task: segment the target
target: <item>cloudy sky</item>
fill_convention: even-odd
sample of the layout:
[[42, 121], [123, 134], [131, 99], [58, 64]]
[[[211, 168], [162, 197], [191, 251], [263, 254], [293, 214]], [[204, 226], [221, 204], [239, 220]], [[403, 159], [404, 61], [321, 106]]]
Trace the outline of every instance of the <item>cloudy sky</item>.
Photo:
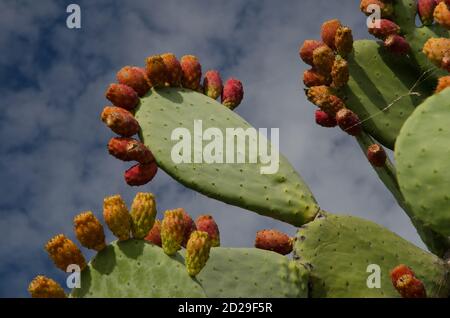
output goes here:
[[[103, 96], [106, 86], [115, 80], [115, 74], [123, 65], [142, 65], [145, 57], [155, 53], [173, 52], [178, 56], [194, 54], [199, 57], [204, 69], [217, 68], [225, 78], [232, 75], [242, 80], [245, 88], [245, 99], [237, 112], [256, 127], [280, 128], [280, 149], [308, 183], [322, 208], [331, 212], [356, 215], [375, 221], [419, 245], [423, 246], [411, 224], [367, 163], [355, 140], [338, 130], [317, 127], [314, 122], [314, 107], [306, 101], [299, 79], [306, 66], [298, 59], [298, 47], [303, 40], [318, 37], [321, 21], [336, 17], [353, 28], [356, 39], [367, 37], [364, 19], [355, 0], [249, 1], [151, 1], [49, 1], [1, 0], [0, 5], [0, 92], [2, 97], [0, 119], [0, 228], [3, 238], [0, 248], [0, 297], [27, 296], [27, 285], [34, 276], [43, 273], [64, 282], [64, 275], [54, 268], [43, 248], [46, 241], [55, 234], [64, 233], [72, 237], [72, 218], [81, 211], [92, 210], [100, 217], [103, 196], [120, 193], [129, 204], [138, 189], [128, 187], [123, 180], [123, 172], [129, 165], [108, 156], [105, 146], [112, 134], [99, 119], [100, 112], [107, 103]], [[256, 230], [273, 227], [294, 234], [296, 228], [205, 197], [181, 186], [160, 170], [153, 182], [138, 190], [155, 192], [160, 213], [168, 208], [183, 207], [194, 216], [204, 213], [213, 214], [220, 226], [223, 246], [252, 246]], [[78, 30], [66, 28], [66, 5], [77, 2], [82, 9], [82, 28]]]

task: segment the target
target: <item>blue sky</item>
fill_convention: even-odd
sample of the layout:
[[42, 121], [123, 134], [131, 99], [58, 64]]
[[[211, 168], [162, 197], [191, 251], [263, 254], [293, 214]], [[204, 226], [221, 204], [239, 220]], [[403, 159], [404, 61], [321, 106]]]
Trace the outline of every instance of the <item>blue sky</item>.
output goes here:
[[[173, 51], [177, 56], [192, 54], [198, 55], [204, 69], [216, 68], [226, 77], [235, 76], [243, 81], [246, 97], [237, 112], [256, 127], [280, 127], [280, 148], [310, 186], [322, 208], [331, 212], [357, 215], [373, 220], [423, 247], [413, 227], [373, 172], [354, 140], [339, 130], [316, 127], [314, 120], [314, 107], [306, 101], [299, 81], [305, 66], [298, 58], [298, 46], [304, 39], [318, 38], [321, 22], [336, 17], [352, 28], [357, 39], [367, 37], [364, 18], [354, 0], [254, 1], [137, 1], [21, 1], [8, 0], [0, 2], [0, 92], [2, 97], [0, 119], [0, 192], [0, 230], [4, 238], [0, 248], [0, 297], [27, 296], [26, 287], [36, 274], [45, 274], [64, 282], [64, 275], [54, 268], [43, 248], [46, 241], [55, 234], [64, 233], [73, 238], [72, 219], [80, 211], [91, 210], [100, 217], [103, 196], [120, 193], [129, 204], [137, 190], [156, 193], [159, 213], [169, 208], [183, 207], [194, 216], [205, 213], [213, 214], [221, 228], [222, 244], [226, 246], [252, 246], [256, 230], [273, 227], [294, 234], [296, 228], [205, 197], [183, 187], [160, 170], [152, 183], [138, 189], [127, 187], [123, 180], [123, 172], [129, 165], [118, 161], [108, 155], [105, 145], [112, 135], [99, 119], [100, 112], [107, 103], [103, 93], [109, 83], [115, 81], [115, 74], [123, 65], [142, 65], [147, 55]], [[66, 6], [70, 3], [80, 4], [82, 12], [82, 30], [71, 30], [66, 27]], [[93, 254], [83, 250], [88, 258]]]

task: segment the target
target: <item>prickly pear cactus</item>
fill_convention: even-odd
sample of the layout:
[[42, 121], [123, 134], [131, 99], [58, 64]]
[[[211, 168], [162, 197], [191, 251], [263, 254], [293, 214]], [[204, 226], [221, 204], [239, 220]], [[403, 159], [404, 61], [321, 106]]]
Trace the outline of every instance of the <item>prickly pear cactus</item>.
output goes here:
[[[448, 172], [450, 105], [450, 38], [450, 1], [418, 0], [361, 0], [361, 11], [370, 17], [369, 32], [381, 41], [363, 40], [353, 42], [352, 30], [335, 19], [322, 24], [321, 40], [306, 40], [300, 48], [300, 58], [312, 67], [303, 74], [307, 98], [319, 108], [315, 113], [316, 124], [329, 128], [337, 126], [355, 138], [376, 173], [410, 218], [431, 253], [420, 249], [389, 231], [371, 222], [349, 216], [338, 216], [322, 211], [308, 187], [283, 156], [279, 154], [279, 168], [267, 174], [267, 155], [277, 153], [277, 147], [258, 134], [245, 136], [233, 157], [234, 163], [224, 163], [225, 151], [203, 140], [205, 130], [208, 140], [223, 139], [229, 128], [245, 133], [253, 128], [233, 111], [244, 98], [243, 83], [232, 77], [223, 83], [218, 70], [207, 70], [202, 83], [202, 68], [198, 57], [187, 55], [178, 60], [173, 53], [147, 57], [145, 68], [126, 66], [117, 73], [117, 82], [108, 87], [105, 96], [114, 106], [106, 106], [100, 118], [117, 135], [108, 142], [108, 152], [119, 160], [137, 162], [125, 172], [124, 178], [129, 186], [143, 186], [152, 180], [160, 168], [184, 185], [212, 198], [300, 227], [295, 239], [274, 229], [263, 229], [256, 234], [254, 249], [220, 248], [219, 228], [211, 216], [204, 216], [195, 222], [181, 207], [166, 211], [162, 220], [157, 220], [156, 203], [152, 194], [138, 193], [130, 212], [119, 194], [104, 199], [104, 223], [119, 240], [107, 245], [103, 226], [92, 212], [85, 212], [74, 218], [76, 236], [83, 246], [98, 251], [88, 263], [76, 244], [61, 233], [47, 243], [46, 248], [55, 265], [62, 270], [72, 263], [81, 268], [81, 288], [72, 290], [71, 297], [439, 297], [450, 297], [450, 230], [449, 195], [450, 176]], [[52, 279], [39, 275], [30, 283], [29, 292], [34, 297], [66, 297], [63, 288]], [[266, 144], [267, 153], [254, 155], [249, 151], [256, 138]], [[384, 147], [395, 150], [397, 169], [391, 161]], [[374, 16], [368, 9], [378, 7], [381, 16]], [[210, 152], [209, 160], [202, 157], [205, 148]], [[417, 13], [422, 23], [421, 27], [415, 24]], [[186, 145], [194, 151], [185, 155]]]

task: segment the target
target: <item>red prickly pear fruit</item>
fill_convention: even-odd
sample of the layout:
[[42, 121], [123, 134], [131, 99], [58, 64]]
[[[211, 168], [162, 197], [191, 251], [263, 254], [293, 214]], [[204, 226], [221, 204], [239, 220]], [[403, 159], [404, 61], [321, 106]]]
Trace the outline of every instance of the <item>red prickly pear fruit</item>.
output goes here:
[[146, 73], [148, 77], [151, 86], [157, 88], [165, 87], [166, 83], [168, 79], [168, 71], [164, 62], [164, 61], [160, 55], [154, 55], [146, 58]]
[[369, 27], [368, 32], [369, 30], [369, 33], [378, 38], [383, 40], [387, 38], [389, 36], [395, 34], [399, 34], [400, 30], [400, 27], [394, 22], [390, 20], [386, 19], [380, 19], [379, 22], [379, 26], [378, 28], [375, 24], [373, 27]]
[[303, 75], [303, 82], [306, 87], [311, 87], [331, 84], [331, 80], [330, 76], [322, 75], [324, 74], [319, 73], [316, 69], [312, 68], [312, 69], [305, 71]]
[[106, 98], [115, 106], [123, 108], [127, 110], [132, 110], [139, 104], [139, 99], [138, 95], [134, 89], [129, 86], [122, 84], [118, 84], [112, 83], [114, 84], [110, 84], [105, 94]]
[[330, 74], [333, 65], [335, 60], [335, 56], [333, 50], [329, 47], [327, 45], [323, 45], [314, 50], [313, 55], [313, 63], [315, 68], [322, 74], [326, 75]]
[[332, 81], [332, 87], [335, 88], [340, 88], [344, 86], [348, 83], [349, 79], [349, 68], [348, 63], [345, 59], [341, 58], [337, 58], [334, 63], [332, 67], [331, 73]]
[[450, 76], [444, 76], [439, 79], [437, 87], [435, 91], [435, 93], [438, 93], [444, 90], [445, 89], [450, 87]]
[[272, 229], [270, 230], [262, 230], [257, 232], [255, 242], [255, 247], [261, 249], [272, 251], [282, 255], [286, 255], [291, 253], [293, 249], [293, 240], [287, 235], [277, 230]]
[[406, 39], [403, 37], [399, 35], [394, 34], [387, 37], [384, 43], [386, 47], [391, 53], [399, 55], [403, 55], [407, 54], [410, 50], [410, 46]]
[[426, 291], [424, 286], [422, 282], [416, 277], [414, 273], [410, 268], [405, 265], [401, 264], [396, 267], [391, 271], [390, 275], [392, 283], [394, 287], [400, 294], [404, 298], [426, 298]]
[[202, 231], [208, 233], [209, 237], [211, 241], [211, 245], [212, 247], [216, 247], [220, 246], [220, 234], [218, 226], [214, 219], [211, 215], [201, 215], [197, 218], [196, 222], [196, 226], [198, 231]]
[[375, 167], [382, 167], [385, 165], [387, 158], [386, 152], [385, 152], [384, 148], [377, 144], [372, 144], [374, 145], [369, 146], [367, 152], [367, 157], [370, 163]]
[[122, 108], [118, 107], [106, 106], [101, 115], [102, 120], [111, 130], [119, 135], [126, 137], [132, 136], [138, 133], [140, 128], [139, 124], [130, 112]]
[[197, 91], [199, 89], [202, 73], [201, 65], [197, 57], [193, 55], [186, 55], [181, 58], [182, 78], [182, 85], [183, 87]]
[[370, 5], [374, 5], [378, 6], [381, 10], [381, 13], [383, 17], [388, 17], [392, 16], [394, 12], [394, 8], [393, 4], [389, 1], [379, 0], [361, 0], [360, 5], [360, 7], [361, 11], [367, 15], [371, 15], [373, 12], [369, 7]]
[[441, 65], [441, 68], [449, 72], [450, 72], [450, 52], [448, 53], [443, 57]]
[[340, 128], [346, 132], [350, 135], [354, 136], [358, 135], [361, 131], [361, 123], [358, 116], [352, 111], [346, 108], [342, 109], [336, 113], [336, 120]]
[[127, 184], [131, 186], [141, 186], [146, 184], [153, 179], [157, 172], [157, 166], [154, 161], [147, 164], [141, 164], [139, 163], [126, 170], [124, 177]]
[[160, 247], [162, 247], [161, 234], [161, 221], [159, 220], [155, 220], [155, 222], [152, 228], [149, 232], [145, 238], [145, 240], [154, 244]]
[[219, 72], [215, 70], [210, 70], [205, 73], [205, 75], [203, 83], [203, 88], [205, 95], [206, 95], [213, 99], [217, 99], [222, 94], [223, 86], [222, 80]]
[[142, 143], [139, 141], [131, 138], [115, 137], [111, 138], [108, 144], [108, 149], [109, 153], [118, 159], [124, 161], [136, 161], [142, 164], [146, 164], [155, 161], [154, 157], [150, 150]]
[[336, 33], [335, 41], [336, 49], [338, 54], [345, 58], [348, 55], [352, 52], [353, 48], [353, 37], [352, 30], [348, 27], [342, 26], [340, 27], [339, 27]]
[[238, 80], [234, 78], [229, 78], [226, 82], [224, 86], [221, 98], [221, 103], [232, 110], [236, 108], [241, 102], [243, 98], [244, 94], [243, 87], [242, 83]]
[[173, 53], [165, 53], [161, 55], [161, 57], [167, 70], [167, 81], [169, 86], [175, 87], [179, 87], [181, 84], [182, 75], [182, 71], [181, 64]]
[[403, 264], [400, 264], [393, 269], [391, 270], [390, 275], [392, 283], [395, 287], [395, 284], [400, 277], [404, 275], [408, 275], [415, 276], [414, 272], [407, 266]]
[[314, 65], [313, 56], [313, 51], [319, 47], [325, 45], [322, 42], [314, 40], [305, 40], [299, 51], [299, 54], [302, 60], [306, 63], [312, 66]]
[[335, 117], [331, 116], [325, 112], [320, 110], [316, 110], [315, 113], [315, 120], [317, 124], [323, 127], [330, 128], [335, 127], [337, 124]]
[[336, 49], [335, 42], [336, 33], [339, 27], [341, 27], [341, 22], [337, 19], [332, 19], [334, 20], [325, 21], [327, 22], [323, 23], [321, 31], [321, 35], [322, 41], [332, 49], [334, 50]]
[[434, 19], [433, 14], [436, 7], [438, 3], [436, 0], [418, 0], [417, 7], [420, 19], [424, 25], [430, 25], [432, 24]]
[[185, 228], [183, 241], [181, 245], [184, 247], [186, 247], [186, 245], [192, 232], [197, 230], [196, 224], [195, 223], [189, 214], [183, 209], [181, 209], [183, 214], [183, 221], [185, 225]]
[[443, 2], [440, 2], [436, 7], [434, 11], [434, 18], [437, 23], [443, 27], [447, 29], [450, 29], [450, 9], [449, 5]]
[[146, 73], [139, 67], [125, 66], [117, 73], [117, 79], [120, 84], [123, 84], [128, 86], [135, 90], [139, 97], [143, 96], [149, 91], [150, 87]]

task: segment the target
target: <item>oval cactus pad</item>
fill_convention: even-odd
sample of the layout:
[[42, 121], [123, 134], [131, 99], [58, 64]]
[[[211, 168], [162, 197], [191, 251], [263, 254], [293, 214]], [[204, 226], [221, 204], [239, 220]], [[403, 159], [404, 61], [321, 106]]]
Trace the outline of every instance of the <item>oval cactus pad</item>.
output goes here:
[[422, 93], [422, 87], [420, 79], [421, 74], [412, 69], [406, 57], [399, 58], [394, 56], [375, 41], [362, 40], [354, 42], [354, 51], [349, 57], [350, 80], [340, 93], [345, 100], [346, 106], [356, 113], [363, 123], [365, 130], [386, 147], [393, 149], [395, 141], [404, 122], [424, 98], [415, 93]]
[[450, 148], [449, 144], [450, 136], [450, 88], [446, 90], [427, 99], [423, 104], [419, 106], [406, 122], [397, 141], [395, 155], [397, 163], [397, 174], [400, 188], [416, 219], [420, 221], [441, 235], [450, 237]]
[[[147, 147], [151, 149], [159, 166], [182, 184], [215, 199], [253, 211], [298, 226], [312, 220], [318, 211], [318, 207], [314, 198], [307, 186], [288, 161], [281, 154], [277, 165], [275, 156], [272, 161], [268, 160], [274, 148], [261, 133], [235, 113], [216, 101], [200, 93], [185, 88], [164, 88], [151, 91], [142, 98], [135, 115], [141, 127], [140, 137]], [[178, 148], [184, 142], [192, 147], [189, 152], [186, 148]], [[233, 132], [240, 132], [242, 143], [239, 147], [239, 137], [233, 136]], [[211, 146], [213, 141], [215, 146]]]
[[390, 271], [400, 264], [404, 264], [411, 268], [420, 280], [424, 283], [428, 297], [447, 297], [449, 288], [448, 268], [445, 263], [435, 255], [424, 251], [386, 229], [372, 222], [351, 216], [325, 215], [299, 229], [294, 251], [300, 262], [310, 268], [310, 297], [316, 298], [329, 297], [337, 298], [346, 297], [370, 297], [399, 297], [398, 292], [394, 289], [390, 277]]
[[169, 297], [192, 298], [202, 298], [206, 296], [201, 286], [189, 276], [182, 260], [167, 256], [160, 247], [141, 240], [129, 240], [121, 242], [114, 242], [94, 257], [85, 270], [81, 274], [81, 288], [72, 290], [71, 297], [94, 298], [152, 298]]

